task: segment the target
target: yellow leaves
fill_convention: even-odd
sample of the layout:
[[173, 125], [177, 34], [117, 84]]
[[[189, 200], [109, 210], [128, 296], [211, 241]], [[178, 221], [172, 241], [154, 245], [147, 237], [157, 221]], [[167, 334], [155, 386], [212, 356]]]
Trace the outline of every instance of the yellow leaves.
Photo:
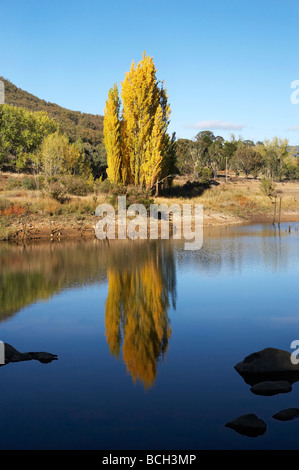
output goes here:
[[71, 173], [72, 171], [76, 166], [80, 158], [80, 153], [78, 149], [76, 148], [74, 144], [69, 144], [71, 145], [67, 146], [64, 158], [64, 163], [66, 171]]
[[[157, 254], [151, 250], [142, 261], [138, 261], [137, 265], [131, 261], [121, 268], [116, 265], [108, 269], [108, 280], [109, 284], [105, 315], [106, 337], [111, 353], [118, 358], [123, 331], [123, 345], [122, 349], [123, 359], [134, 382], [138, 379], [143, 382], [145, 388], [152, 386], [156, 378], [158, 357], [166, 351], [170, 332], [168, 313], [169, 302], [168, 297], [168, 278], [163, 277], [163, 268], [157, 260]], [[163, 260], [160, 254], [158, 259]], [[144, 249], [142, 253], [144, 258]]]
[[158, 179], [161, 172], [163, 153], [163, 146], [166, 140], [162, 137], [166, 135], [170, 113], [167, 94], [164, 88], [164, 83], [160, 84], [156, 77], [156, 69], [152, 57], [146, 56], [145, 51], [142, 58], [136, 67], [133, 60], [130, 70], [125, 74], [125, 78], [122, 84], [121, 96], [123, 108], [121, 118], [119, 116], [120, 104], [118, 97], [116, 85], [109, 93], [105, 108], [104, 131], [108, 168], [107, 172], [110, 180], [116, 182], [121, 181], [125, 184], [133, 184], [137, 186], [145, 186], [150, 189]]
[[58, 131], [47, 136], [43, 141], [39, 155], [41, 164], [44, 172], [47, 176], [54, 176], [60, 174], [80, 174], [88, 177], [90, 174], [90, 167], [85, 163], [84, 159], [76, 145], [70, 143], [66, 135], [62, 134]]
[[122, 291], [119, 276], [112, 270], [108, 270], [109, 287], [109, 291], [106, 303], [106, 311], [105, 322], [106, 334], [107, 342], [109, 346], [111, 354], [118, 358], [119, 356], [121, 335], [120, 336], [120, 332], [121, 324], [120, 326], [121, 311], [120, 309], [121, 305], [121, 301]]
[[259, 145], [257, 146], [257, 150], [264, 156], [265, 156], [267, 152], [274, 152], [283, 157], [288, 156], [292, 154], [292, 151], [290, 147], [288, 139], [282, 139], [277, 137], [273, 137], [272, 140], [266, 139], [265, 138], [264, 144]]
[[120, 128], [119, 113], [120, 103], [119, 101], [117, 85], [115, 84], [113, 88], [109, 92], [104, 113], [104, 143], [107, 154], [107, 162], [108, 166], [107, 173], [111, 182], [116, 183], [121, 183], [121, 149]]
[[156, 111], [154, 119], [154, 123], [151, 138], [147, 141], [144, 162], [141, 169], [141, 181], [144, 182], [146, 187], [151, 188], [154, 184], [159, 178], [161, 171], [162, 155], [163, 133], [163, 115], [161, 106], [159, 105]]

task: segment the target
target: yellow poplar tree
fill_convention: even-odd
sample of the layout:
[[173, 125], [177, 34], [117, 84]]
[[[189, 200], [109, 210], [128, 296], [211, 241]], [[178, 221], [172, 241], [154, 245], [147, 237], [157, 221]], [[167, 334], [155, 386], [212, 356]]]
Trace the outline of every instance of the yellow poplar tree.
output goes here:
[[154, 184], [159, 178], [161, 171], [162, 155], [163, 133], [163, 115], [161, 106], [159, 105], [156, 111], [153, 128], [151, 135], [151, 138], [147, 140], [146, 144], [145, 149], [144, 161], [141, 168], [140, 182], [144, 184], [146, 187], [151, 188]]
[[117, 86], [115, 83], [112, 89], [110, 89], [104, 112], [104, 121], [103, 125], [104, 139], [104, 143], [107, 154], [107, 163], [108, 167], [107, 172], [109, 180], [113, 183], [120, 183], [122, 178], [121, 173], [122, 169], [121, 144], [121, 135], [119, 114], [120, 110], [120, 103]]
[[136, 66], [133, 60], [129, 73], [125, 73], [125, 78], [122, 84], [121, 94], [122, 104], [122, 116], [119, 120], [119, 102], [115, 87], [110, 91], [106, 106], [104, 124], [105, 145], [107, 153], [108, 173], [110, 181], [116, 181], [114, 176], [116, 173], [123, 183], [152, 188], [155, 183], [163, 174], [163, 168], [167, 169], [167, 165], [163, 165], [162, 159], [167, 158], [167, 146], [170, 141], [167, 137], [167, 128], [169, 123], [170, 109], [164, 84], [158, 81], [156, 75], [156, 68], [152, 58], [144, 53], [142, 59]]

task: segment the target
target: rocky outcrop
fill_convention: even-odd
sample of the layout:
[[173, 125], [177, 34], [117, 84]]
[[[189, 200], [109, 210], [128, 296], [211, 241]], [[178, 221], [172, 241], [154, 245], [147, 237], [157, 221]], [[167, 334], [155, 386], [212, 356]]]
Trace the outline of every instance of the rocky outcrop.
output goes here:
[[225, 424], [225, 426], [230, 428], [234, 430], [240, 434], [245, 435], [249, 437], [256, 437], [264, 434], [267, 430], [267, 426], [265, 422], [254, 414], [247, 414], [239, 417]]
[[[240, 374], [246, 383], [251, 385], [250, 391], [256, 395], [269, 396], [292, 391], [292, 384], [299, 380], [299, 364], [292, 363], [292, 355], [290, 352], [273, 348], [266, 348], [260, 351], [255, 352], [245, 357], [244, 360], [234, 366], [235, 370]], [[266, 423], [254, 414], [247, 414], [239, 417], [225, 424], [225, 426], [233, 429], [239, 433], [251, 437], [256, 437], [264, 434], [267, 428]], [[281, 421], [288, 421], [299, 417], [299, 408], [289, 408], [280, 411], [272, 416], [275, 419]]]
[[273, 418], [280, 421], [288, 421], [299, 417], [299, 408], [290, 408], [279, 411], [278, 413], [277, 413], [273, 415]]
[[53, 361], [58, 359], [57, 355], [52, 354], [47, 352], [29, 352], [21, 353], [8, 343], [4, 343], [5, 353], [5, 364], [0, 364], [2, 366], [12, 362], [18, 362], [32, 360], [37, 360], [42, 363], [49, 363]]
[[266, 381], [289, 381], [291, 384], [299, 380], [299, 365], [293, 364], [291, 360], [291, 352], [273, 348], [266, 348], [262, 350], [254, 353], [244, 358], [244, 360], [235, 365], [235, 370], [242, 376], [246, 383], [253, 385]]
[[292, 391], [292, 386], [289, 382], [285, 381], [263, 381], [265, 382], [261, 382], [254, 385], [250, 388], [251, 392], [257, 395], [268, 396], [270, 396], [282, 393], [287, 393], [291, 391]]

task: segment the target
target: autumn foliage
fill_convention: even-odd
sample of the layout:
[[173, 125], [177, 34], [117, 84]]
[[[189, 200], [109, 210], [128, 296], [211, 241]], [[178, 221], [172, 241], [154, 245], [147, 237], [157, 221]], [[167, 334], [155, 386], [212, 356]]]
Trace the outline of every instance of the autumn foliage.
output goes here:
[[136, 66], [133, 60], [130, 71], [125, 74], [125, 78], [122, 83], [121, 96], [121, 101], [116, 83], [109, 92], [104, 113], [104, 142], [107, 154], [108, 176], [111, 182], [116, 183], [131, 184], [148, 188], [152, 188], [159, 179], [169, 175], [174, 171], [174, 156], [171, 146], [171, 139], [167, 133], [169, 123], [170, 111], [167, 94], [163, 83], [157, 80], [155, 66], [152, 58], [144, 53], [142, 59]]
[[[160, 356], [166, 354], [168, 347], [168, 342], [171, 335], [171, 329], [168, 314], [168, 310], [175, 283], [168, 283], [174, 275], [175, 270], [167, 269], [172, 262], [173, 258], [171, 253], [166, 253], [164, 260], [160, 249], [143, 254], [143, 258], [140, 262], [141, 251], [138, 258], [133, 258], [121, 268], [115, 264], [108, 268], [109, 289], [106, 304], [105, 321], [107, 342], [109, 346], [111, 354], [118, 358], [120, 355], [122, 343], [122, 357], [134, 382], [140, 380], [146, 389], [153, 385], [157, 374], [157, 363]], [[145, 250], [141, 246], [139, 250]]]

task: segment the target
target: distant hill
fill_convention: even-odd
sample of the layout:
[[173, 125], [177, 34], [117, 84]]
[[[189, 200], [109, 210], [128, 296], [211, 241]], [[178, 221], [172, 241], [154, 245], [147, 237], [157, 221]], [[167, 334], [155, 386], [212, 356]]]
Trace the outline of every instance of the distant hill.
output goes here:
[[5, 103], [11, 105], [25, 108], [32, 111], [45, 111], [57, 121], [62, 131], [66, 133], [72, 142], [79, 138], [95, 147], [103, 141], [103, 116], [84, 113], [77, 111], [72, 111], [53, 103], [48, 102], [33, 95], [19, 88], [6, 79], [0, 77], [5, 86]]

